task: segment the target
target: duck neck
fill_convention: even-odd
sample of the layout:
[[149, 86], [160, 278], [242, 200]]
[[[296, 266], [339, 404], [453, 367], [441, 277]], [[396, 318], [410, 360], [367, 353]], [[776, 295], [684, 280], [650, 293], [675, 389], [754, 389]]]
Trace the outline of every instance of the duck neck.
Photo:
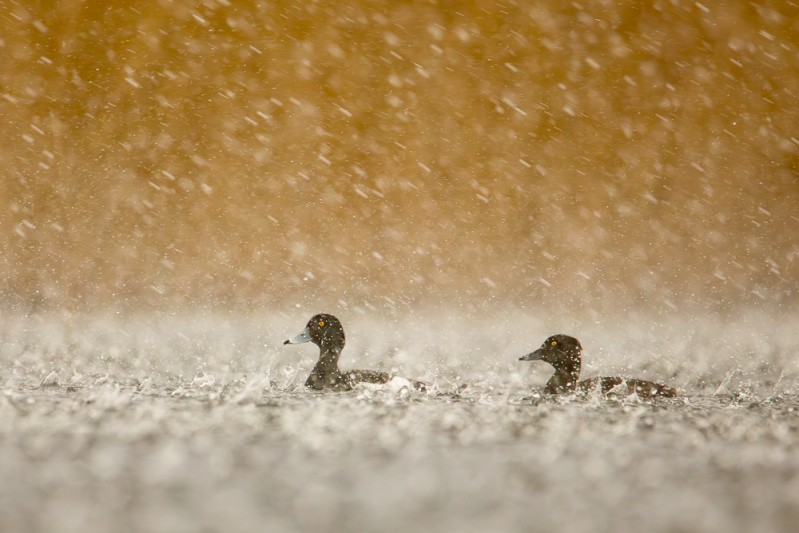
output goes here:
[[343, 348], [343, 346], [338, 346], [322, 345], [320, 348], [320, 356], [314, 368], [315, 371], [324, 374], [332, 374], [338, 372], [338, 361]]
[[320, 347], [320, 357], [312, 370], [305, 383], [306, 386], [317, 390], [321, 390], [331, 388], [337, 390], [349, 390], [349, 386], [343, 381], [343, 377], [338, 368], [337, 364], [339, 356], [341, 352], [341, 348], [330, 348]]
[[572, 392], [576, 390], [577, 383], [579, 378], [581, 366], [580, 356], [578, 354], [560, 362], [556, 367], [556, 371], [546, 384], [545, 391], [551, 394], [558, 394]]

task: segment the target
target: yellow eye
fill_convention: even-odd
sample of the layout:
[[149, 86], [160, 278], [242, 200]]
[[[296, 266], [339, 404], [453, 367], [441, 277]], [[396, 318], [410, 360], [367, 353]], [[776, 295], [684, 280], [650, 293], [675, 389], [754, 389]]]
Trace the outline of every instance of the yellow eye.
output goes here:
[[558, 344], [556, 340], [552, 340], [550, 344], [552, 348], [553, 347], [557, 346], [557, 344]]
[[320, 320], [318, 323], [318, 324], [320, 327], [324, 327], [325, 326], [325, 322]]

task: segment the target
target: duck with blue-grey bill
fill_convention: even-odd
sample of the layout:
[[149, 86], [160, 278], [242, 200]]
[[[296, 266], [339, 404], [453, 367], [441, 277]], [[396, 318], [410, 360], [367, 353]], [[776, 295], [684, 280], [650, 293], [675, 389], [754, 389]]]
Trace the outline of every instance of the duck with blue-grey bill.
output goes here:
[[[349, 391], [358, 383], [387, 384], [394, 376], [385, 372], [369, 370], [352, 370], [345, 372], [341, 372], [338, 367], [338, 361], [345, 344], [345, 336], [343, 328], [340, 322], [334, 315], [324, 314], [313, 315], [302, 332], [287, 340], [283, 344], [299, 344], [311, 342], [317, 345], [320, 351], [319, 359], [305, 382], [305, 386], [317, 390]], [[416, 390], [425, 391], [426, 383], [415, 381], [409, 381]]]

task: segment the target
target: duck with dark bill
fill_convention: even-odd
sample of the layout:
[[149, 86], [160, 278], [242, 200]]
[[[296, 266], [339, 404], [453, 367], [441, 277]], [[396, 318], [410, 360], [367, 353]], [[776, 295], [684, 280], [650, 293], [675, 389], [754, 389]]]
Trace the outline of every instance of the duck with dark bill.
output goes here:
[[541, 360], [547, 362], [555, 368], [555, 372], [545, 385], [544, 391], [549, 394], [587, 393], [598, 389], [602, 395], [628, 396], [635, 393], [641, 398], [664, 397], [674, 397], [678, 394], [675, 389], [661, 384], [639, 379], [618, 377], [596, 377], [580, 381], [581, 359], [582, 346], [576, 338], [567, 335], [559, 334], [550, 337], [544, 341], [540, 348], [520, 358], [520, 360]]

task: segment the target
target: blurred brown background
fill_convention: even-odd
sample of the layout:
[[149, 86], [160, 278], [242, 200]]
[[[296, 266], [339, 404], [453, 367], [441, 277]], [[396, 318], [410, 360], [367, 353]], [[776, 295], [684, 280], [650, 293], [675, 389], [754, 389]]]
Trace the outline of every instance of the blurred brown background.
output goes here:
[[752, 303], [791, 305], [798, 299], [799, 259], [799, 7], [792, 2], [732, 3], [664, 1], [641, 7], [639, 2], [352, 1], [265, 2], [232, 0], [111, 2], [67, 1], [5, 1], [0, 7], [0, 297], [5, 308], [38, 309], [254, 307], [351, 305], [403, 310], [420, 304], [455, 305], [471, 311], [499, 301], [515, 305], [601, 309], [654, 304], [668, 311], [693, 302], [719, 310]]

